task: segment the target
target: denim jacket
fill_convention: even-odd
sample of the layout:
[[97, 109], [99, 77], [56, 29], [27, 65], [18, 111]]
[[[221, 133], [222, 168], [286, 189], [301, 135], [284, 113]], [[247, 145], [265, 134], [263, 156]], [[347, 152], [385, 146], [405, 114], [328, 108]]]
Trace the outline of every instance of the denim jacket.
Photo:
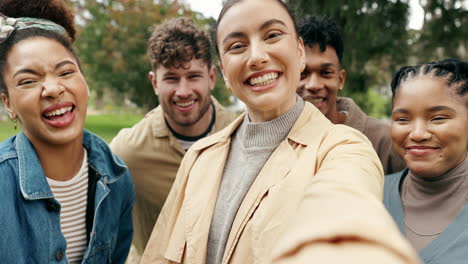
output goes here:
[[[66, 247], [66, 241], [60, 229], [60, 205], [50, 189], [40, 162], [33, 146], [24, 133], [21, 132], [0, 144], [0, 225], [1, 229], [0, 250], [0, 263], [68, 263], [65, 253]], [[133, 184], [128, 169], [118, 157], [112, 154], [106, 143], [102, 139], [84, 130], [83, 144], [88, 153], [89, 175], [89, 190], [88, 201], [87, 216], [88, 246], [84, 254], [82, 263], [124, 263], [129, 250], [133, 234], [131, 212], [135, 197]]]

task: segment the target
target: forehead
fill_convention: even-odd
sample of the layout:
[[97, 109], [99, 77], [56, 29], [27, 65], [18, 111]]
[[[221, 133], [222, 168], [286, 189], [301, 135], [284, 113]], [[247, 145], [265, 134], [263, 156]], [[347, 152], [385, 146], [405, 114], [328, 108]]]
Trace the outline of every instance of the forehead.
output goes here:
[[60, 43], [56, 40], [42, 37], [35, 37], [23, 40], [14, 45], [8, 55], [7, 60], [7, 69], [12, 72], [22, 68], [43, 66], [44, 67], [54, 66], [66, 59], [68, 59], [74, 62], [76, 61], [73, 55]]
[[208, 72], [208, 65], [201, 59], [194, 59], [183, 64], [182, 63], [180, 67], [170, 66], [172, 67], [166, 67], [162, 65], [159, 65], [156, 70], [156, 74], [160, 76], [164, 75], [165, 74], [185, 74], [193, 72]]
[[218, 44], [221, 43], [224, 36], [232, 32], [243, 32], [249, 29], [257, 30], [258, 26], [267, 21], [273, 19], [277, 19], [285, 23], [290, 30], [294, 30], [294, 25], [292, 20], [286, 9], [276, 0], [244, 0], [238, 2], [229, 8], [224, 15], [219, 23], [217, 32]]
[[395, 108], [400, 106], [405, 107], [419, 107], [427, 105], [436, 105], [449, 104], [454, 107], [461, 106], [459, 107], [464, 107], [462, 96], [458, 95], [452, 87], [449, 87], [445, 79], [431, 76], [417, 76], [401, 83], [399, 88], [396, 91], [394, 103]]
[[315, 44], [311, 46], [309, 45], [308, 44], [305, 48], [306, 62], [308, 65], [314, 65], [331, 64], [335, 66], [339, 66], [340, 65], [338, 57], [336, 51], [332, 46], [328, 45], [327, 45], [325, 50], [322, 52], [319, 44]]

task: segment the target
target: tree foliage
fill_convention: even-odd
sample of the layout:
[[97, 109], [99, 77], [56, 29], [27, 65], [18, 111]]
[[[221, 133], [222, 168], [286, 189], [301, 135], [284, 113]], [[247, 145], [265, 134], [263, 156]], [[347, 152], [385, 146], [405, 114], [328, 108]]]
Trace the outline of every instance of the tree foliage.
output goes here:
[[415, 60], [419, 62], [437, 60], [448, 57], [458, 58], [464, 60], [468, 60], [468, 2], [465, 0], [420, 0], [420, 4], [424, 10], [424, 23], [421, 32], [413, 32], [413, 41], [416, 47], [414, 50]]
[[[80, 26], [80, 33], [76, 45], [78, 52], [80, 56], [89, 85], [96, 96], [96, 107], [102, 107], [104, 101], [110, 96], [113, 103], [122, 104], [125, 99], [144, 109], [149, 109], [157, 105], [158, 101], [148, 78], [148, 73], [151, 69], [149, 58], [147, 54], [147, 42], [155, 26], [167, 19], [179, 16], [191, 16], [202, 27], [208, 29], [210, 20], [204, 18], [199, 14], [193, 12], [177, 1], [160, 1], [156, 2], [152, 0], [88, 0], [84, 1], [76, 0], [72, 2], [76, 12], [77, 21]], [[227, 98], [224, 86], [218, 85], [214, 93], [225, 103]]]

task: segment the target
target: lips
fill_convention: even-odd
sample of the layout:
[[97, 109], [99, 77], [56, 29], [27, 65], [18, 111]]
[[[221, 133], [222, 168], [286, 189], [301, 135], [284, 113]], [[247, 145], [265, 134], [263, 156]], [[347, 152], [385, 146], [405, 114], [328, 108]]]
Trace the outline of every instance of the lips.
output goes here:
[[408, 153], [415, 156], [422, 156], [426, 155], [431, 154], [440, 149], [439, 147], [427, 146], [418, 146], [414, 145], [416, 146], [410, 146], [406, 148], [407, 152]]
[[46, 108], [42, 113], [42, 119], [48, 124], [52, 126], [57, 128], [61, 128], [65, 127], [69, 125], [73, 122], [75, 115], [75, 107], [72, 103], [68, 102], [66, 103], [56, 104]]

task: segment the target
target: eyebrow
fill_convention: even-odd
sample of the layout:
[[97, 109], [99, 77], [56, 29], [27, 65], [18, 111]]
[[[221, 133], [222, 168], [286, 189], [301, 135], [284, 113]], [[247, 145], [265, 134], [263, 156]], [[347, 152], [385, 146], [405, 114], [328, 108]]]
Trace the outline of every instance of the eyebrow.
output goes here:
[[429, 112], [446, 111], [456, 112], [453, 108], [446, 106], [435, 106], [428, 109]]
[[324, 68], [328, 68], [333, 67], [337, 68], [337, 66], [332, 63], [324, 63], [320, 65], [322, 66], [320, 67]]
[[[16, 72], [13, 76], [13, 78], [20, 74], [27, 73], [37, 75], [39, 75], [40, 74], [36, 71], [31, 69], [25, 68], [27, 69], [21, 69]], [[56, 70], [65, 65], [70, 64], [74, 65], [76, 64], [69, 60], [65, 60], [57, 64], [54, 68]]]
[[[279, 24], [284, 26], [287, 27], [287, 25], [282, 21], [278, 19], [271, 19], [267, 21], [265, 21], [261, 26], [260, 24], [259, 30], [263, 30], [268, 27], [275, 24]], [[241, 37], [245, 37], [246, 35], [245, 33], [241, 32], [233, 32], [229, 34], [223, 39], [223, 45], [228, 39], [232, 38]]]
[[[430, 108], [426, 110], [429, 112], [448, 111], [452, 112], [456, 112], [453, 108], [446, 106], [436, 106], [432, 107], [430, 107]], [[403, 114], [408, 114], [411, 112], [406, 109], [402, 108], [397, 108], [391, 113], [394, 114], [400, 113]]]

